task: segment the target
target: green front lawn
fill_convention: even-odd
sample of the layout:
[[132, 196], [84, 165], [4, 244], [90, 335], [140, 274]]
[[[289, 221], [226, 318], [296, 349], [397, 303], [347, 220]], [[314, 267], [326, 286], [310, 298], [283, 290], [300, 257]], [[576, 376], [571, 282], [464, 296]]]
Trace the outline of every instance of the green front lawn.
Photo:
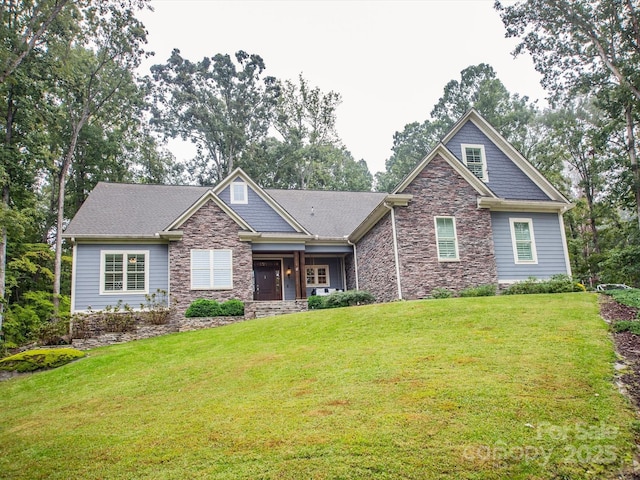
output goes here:
[[178, 334], [94, 350], [83, 360], [56, 369], [0, 383], [0, 477], [38, 479], [187, 479], [358, 479], [503, 479], [612, 478], [631, 463], [635, 420], [628, 403], [613, 385], [614, 348], [593, 294], [511, 296], [417, 301], [329, 310], [244, 322], [221, 328]]

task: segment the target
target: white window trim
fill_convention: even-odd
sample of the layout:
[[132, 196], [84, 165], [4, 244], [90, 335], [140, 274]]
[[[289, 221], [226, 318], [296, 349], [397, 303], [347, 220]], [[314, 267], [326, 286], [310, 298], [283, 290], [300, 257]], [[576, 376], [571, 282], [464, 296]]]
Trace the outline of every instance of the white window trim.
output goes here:
[[[512, 244], [514, 259], [514, 264], [538, 264], [537, 251], [532, 218], [509, 218]], [[528, 223], [531, 240], [532, 260], [520, 260], [518, 257], [515, 229], [515, 223]]]
[[461, 144], [461, 148], [463, 161], [468, 168], [467, 161], [466, 148], [473, 148], [480, 149], [482, 164], [482, 178], [480, 178], [484, 183], [488, 182], [488, 177], [487, 162], [484, 145], [480, 144]]
[[[327, 287], [331, 286], [329, 265], [305, 265], [305, 279], [307, 274], [306, 269], [314, 269], [314, 283], [307, 283], [307, 287]], [[326, 269], [326, 273], [327, 283], [317, 283], [318, 277], [318, 268], [322, 268]]]
[[[441, 262], [456, 262], [460, 261], [459, 255], [458, 238], [457, 233], [456, 220], [454, 216], [434, 216], [434, 228], [436, 244], [438, 261]], [[437, 219], [452, 219], [453, 224], [454, 236], [455, 258], [441, 258], [440, 253], [438, 233], [437, 224]]]
[[[190, 279], [190, 290], [233, 290], [233, 250], [229, 249], [192, 249], [190, 252], [190, 263], [189, 267]], [[210, 260], [209, 258], [210, 282], [208, 287], [194, 286], [193, 283], [193, 272], [192, 268], [193, 258], [193, 251], [202, 251], [209, 252]], [[230, 253], [230, 269], [231, 273], [230, 278], [230, 284], [217, 286], [210, 283], [213, 282], [213, 251], [225, 251]]]
[[[149, 293], [149, 250], [100, 250], [100, 295], [145, 295]], [[106, 271], [105, 259], [107, 254], [121, 254], [126, 258], [127, 255], [144, 255], [145, 259], [145, 290], [127, 290], [126, 269], [123, 273], [123, 290], [105, 290], [105, 269]], [[126, 268], [126, 262], [123, 258], [123, 264]]]
[[[230, 204], [248, 204], [248, 188], [246, 182], [235, 181], [230, 183]], [[235, 186], [243, 186], [243, 198], [237, 199], [235, 196]]]

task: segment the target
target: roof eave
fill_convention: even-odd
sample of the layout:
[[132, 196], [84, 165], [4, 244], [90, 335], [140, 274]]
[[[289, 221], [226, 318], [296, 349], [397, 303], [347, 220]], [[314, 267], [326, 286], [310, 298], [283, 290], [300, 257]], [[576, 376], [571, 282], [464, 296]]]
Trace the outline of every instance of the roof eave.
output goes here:
[[568, 202], [560, 201], [542, 201], [520, 200], [513, 200], [497, 198], [478, 197], [478, 208], [485, 208], [494, 211], [525, 212], [532, 212], [551, 213], [556, 212], [563, 213], [576, 206]]
[[414, 196], [410, 194], [399, 194], [395, 193], [387, 195], [361, 223], [354, 230], [351, 234], [347, 236], [347, 241], [353, 243], [358, 241], [389, 212], [389, 207], [402, 206], [407, 206]]

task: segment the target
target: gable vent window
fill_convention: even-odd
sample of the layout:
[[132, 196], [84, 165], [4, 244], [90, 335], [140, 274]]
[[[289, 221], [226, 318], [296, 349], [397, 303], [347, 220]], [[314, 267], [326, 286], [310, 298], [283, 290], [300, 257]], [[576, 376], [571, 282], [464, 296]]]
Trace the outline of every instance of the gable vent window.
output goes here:
[[101, 256], [102, 260], [101, 265], [101, 294], [118, 293], [148, 293], [148, 251], [102, 251]]
[[456, 226], [454, 217], [435, 217], [436, 239], [438, 258], [439, 261], [458, 261], [459, 259]]
[[465, 163], [469, 169], [476, 177], [485, 182], [489, 181], [488, 180], [485, 151], [483, 145], [467, 145], [463, 144], [461, 147], [462, 149], [462, 153]]
[[191, 289], [233, 289], [232, 261], [232, 250], [221, 249], [219, 250], [191, 250]]
[[230, 200], [231, 204], [248, 204], [248, 190], [246, 182], [232, 182], [230, 186]]
[[537, 264], [537, 255], [533, 228], [532, 219], [528, 218], [524, 219], [514, 218], [510, 219], [511, 232], [514, 256], [514, 260], [516, 264]]

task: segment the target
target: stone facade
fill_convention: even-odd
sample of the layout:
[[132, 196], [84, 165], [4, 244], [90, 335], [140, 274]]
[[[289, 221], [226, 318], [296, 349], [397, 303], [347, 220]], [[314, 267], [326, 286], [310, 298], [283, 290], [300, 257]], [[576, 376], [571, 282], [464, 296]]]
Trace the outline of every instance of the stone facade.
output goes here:
[[[172, 298], [172, 304], [177, 307], [176, 312], [178, 316], [182, 316], [192, 301], [199, 298], [214, 299], [220, 302], [234, 298], [246, 302], [253, 301], [253, 269], [251, 243], [240, 241], [238, 234], [241, 229], [229, 216], [212, 201], [208, 201], [179, 228], [184, 232], [181, 240], [171, 242], [169, 248], [170, 274], [170, 290]], [[190, 285], [190, 257], [192, 249], [231, 249], [233, 253], [232, 263], [233, 267], [233, 289], [217, 290], [191, 290]]]
[[[494, 252], [490, 211], [477, 208], [478, 192], [440, 156], [436, 156], [402, 193], [413, 194], [413, 199], [408, 206], [396, 208], [396, 227], [398, 236], [402, 291], [404, 300], [428, 297], [434, 288], [443, 287], [457, 292], [465, 288], [488, 284], [497, 284], [497, 270]], [[442, 262], [438, 260], [434, 220], [434, 216], [454, 216], [458, 241], [459, 261]]]
[[390, 214], [386, 214], [357, 244], [359, 289], [374, 294], [377, 302], [383, 302], [392, 301], [398, 298], [397, 285], [393, 245], [391, 218]]

